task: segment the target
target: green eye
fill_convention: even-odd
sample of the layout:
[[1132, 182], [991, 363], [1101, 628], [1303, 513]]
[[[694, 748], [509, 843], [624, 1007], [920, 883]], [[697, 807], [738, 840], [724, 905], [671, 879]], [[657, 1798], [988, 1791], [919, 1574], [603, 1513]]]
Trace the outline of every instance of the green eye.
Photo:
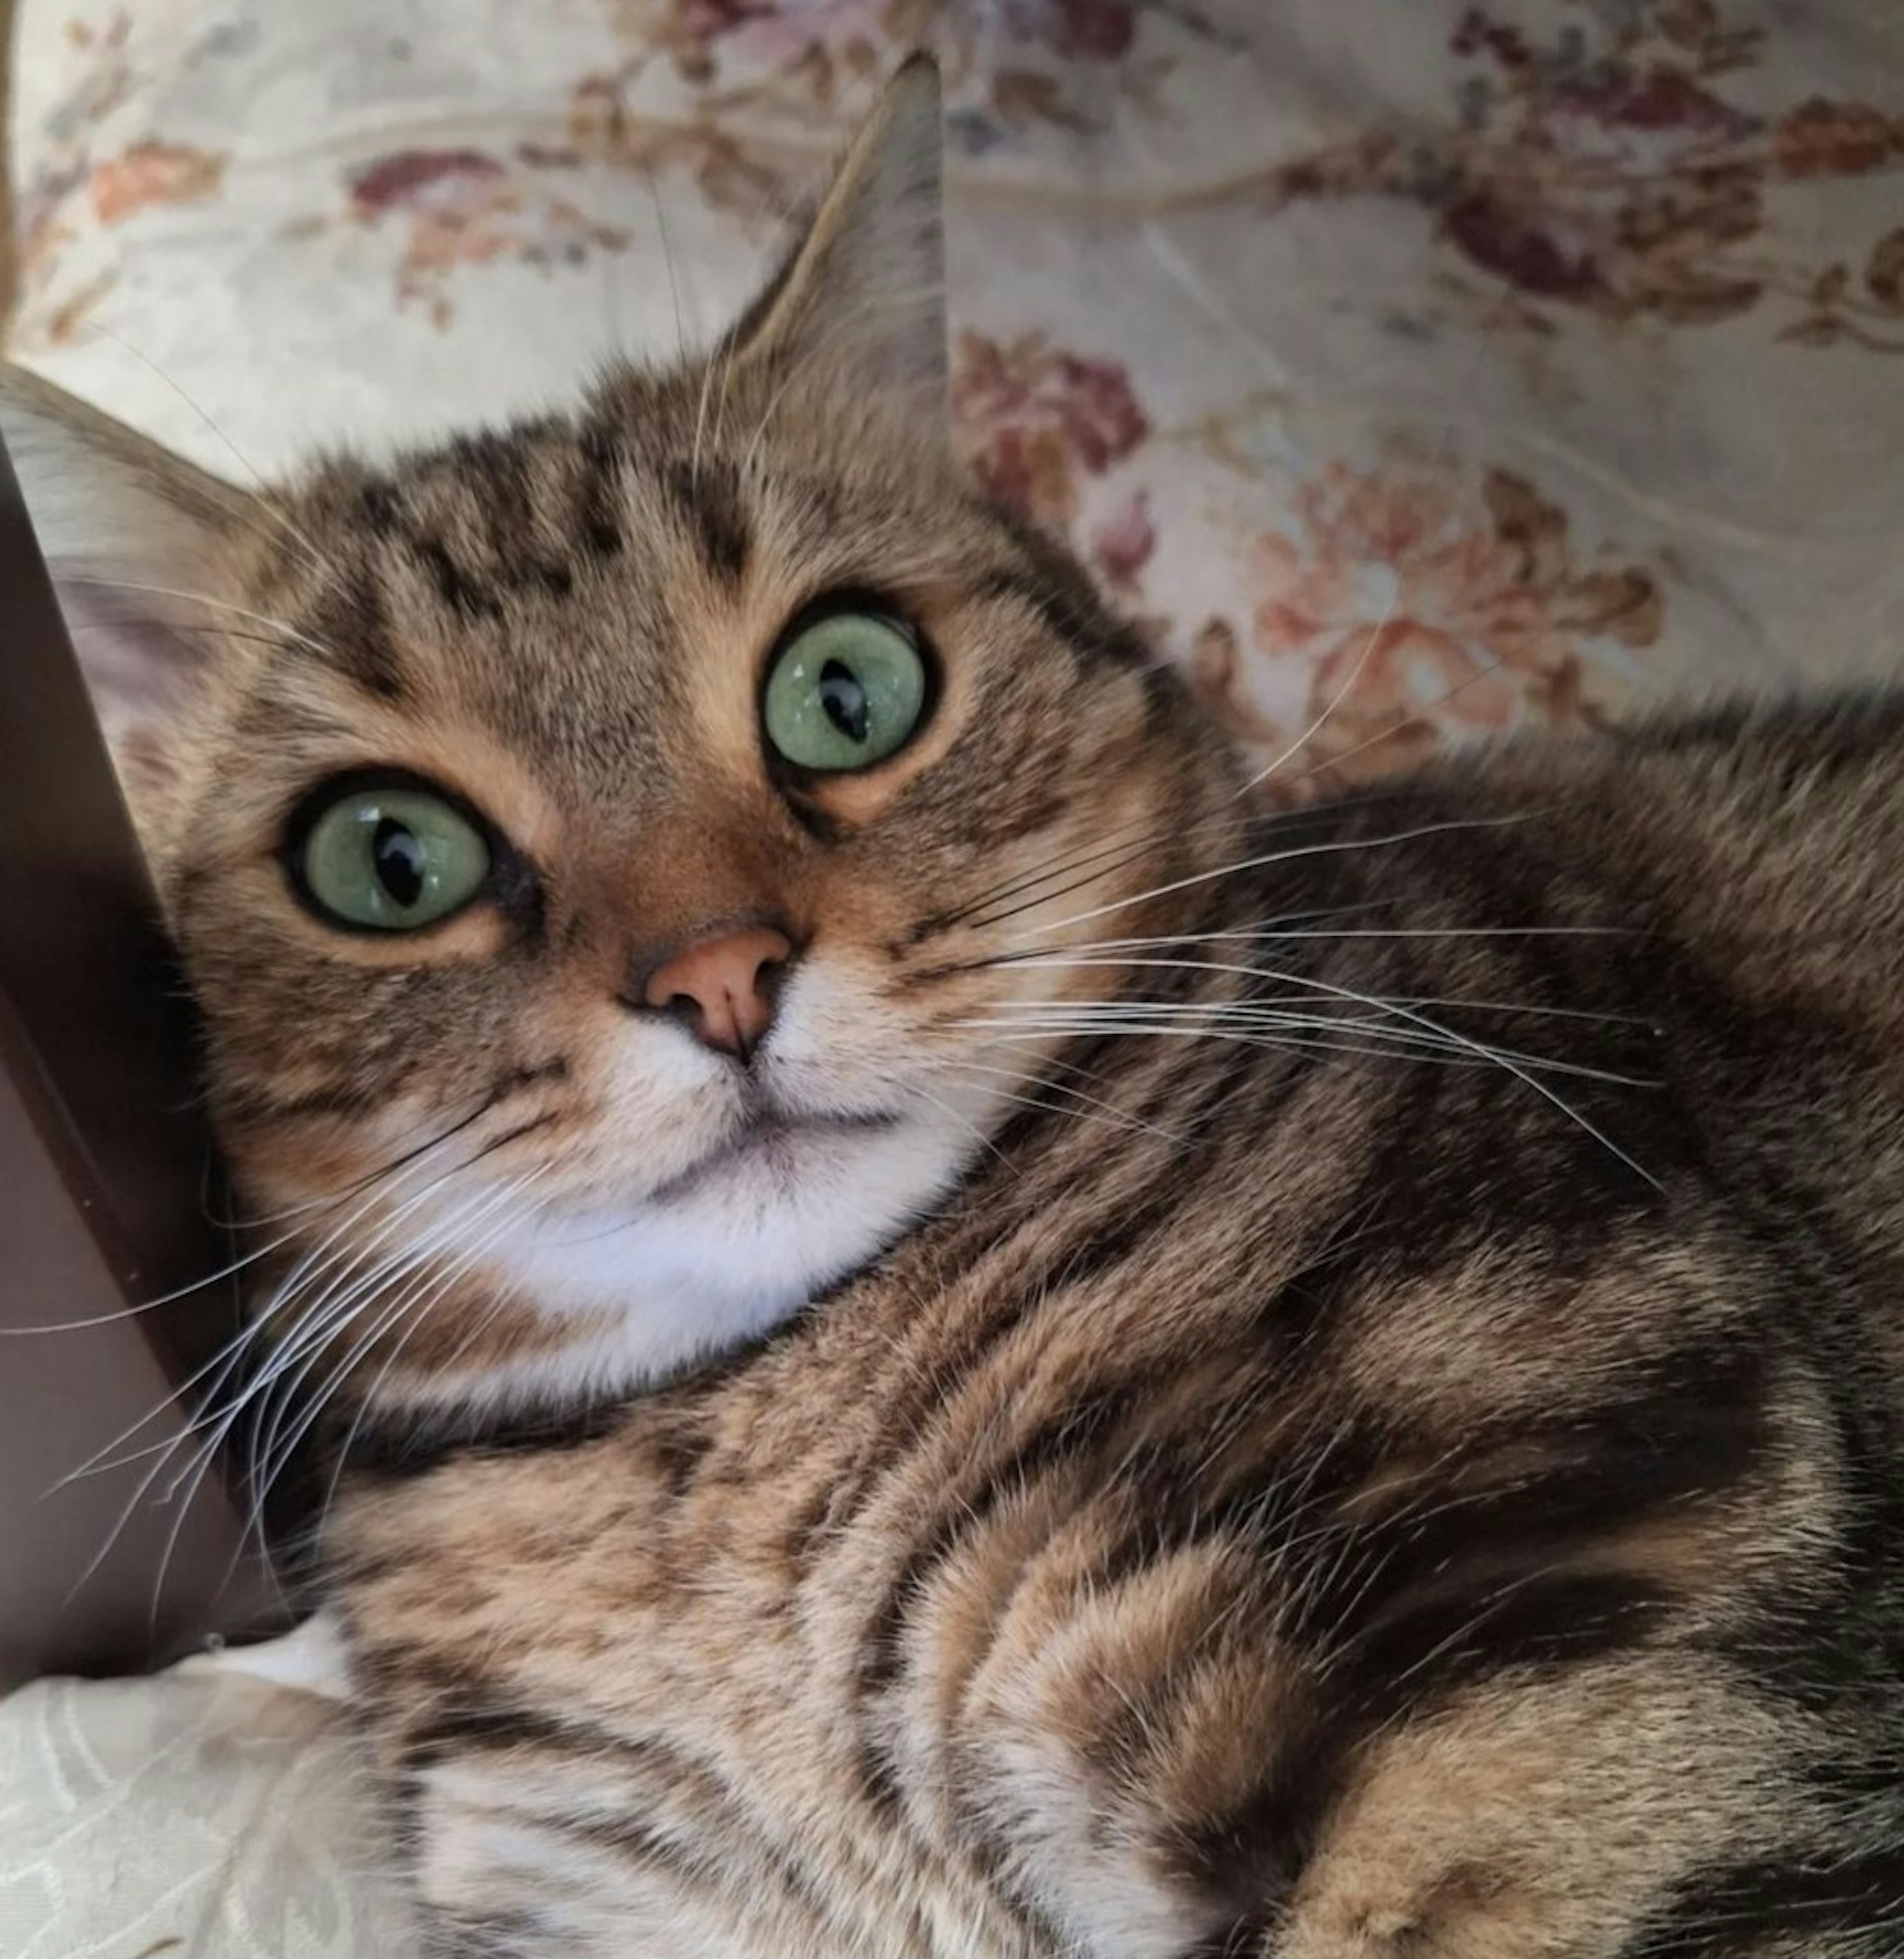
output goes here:
[[445, 800], [420, 789], [365, 788], [344, 794], [320, 814], [305, 837], [298, 859], [303, 884], [313, 900], [342, 924], [392, 932], [417, 929], [443, 919], [465, 903], [484, 884], [490, 868], [490, 851], [479, 830]]
[[762, 710], [766, 735], [781, 757], [799, 769], [839, 773], [865, 767], [890, 756], [904, 744], [918, 725], [925, 706], [927, 680], [925, 663], [912, 635], [898, 622], [874, 613], [841, 612], [822, 619], [798, 633], [778, 655], [766, 681]]

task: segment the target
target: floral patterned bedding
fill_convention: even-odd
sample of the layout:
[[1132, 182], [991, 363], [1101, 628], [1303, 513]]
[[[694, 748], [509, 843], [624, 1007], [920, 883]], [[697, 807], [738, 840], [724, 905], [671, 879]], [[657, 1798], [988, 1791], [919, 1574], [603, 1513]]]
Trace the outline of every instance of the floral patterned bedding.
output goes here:
[[228, 474], [271, 469], [343, 433], [380, 445], [560, 398], [611, 348], [664, 354], [716, 331], [760, 275], [793, 206], [901, 52], [925, 40], [942, 55], [950, 100], [954, 413], [976, 468], [995, 491], [1067, 530], [1122, 602], [1148, 623], [1223, 721], [1290, 792], [1369, 773], [1442, 740], [1528, 718], [1591, 725], [1661, 694], [1896, 670], [1904, 621], [1904, 9], [1853, 0], [23, 0], [14, 148], [24, 237], [14, 354]]

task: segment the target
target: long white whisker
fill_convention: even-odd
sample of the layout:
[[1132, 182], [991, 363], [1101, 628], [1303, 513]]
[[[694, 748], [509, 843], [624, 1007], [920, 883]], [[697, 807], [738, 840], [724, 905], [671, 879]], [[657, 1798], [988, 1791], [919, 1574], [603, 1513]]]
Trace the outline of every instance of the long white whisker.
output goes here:
[[1358, 681], [1370, 656], [1394, 619], [1400, 591], [1400, 578], [1392, 579], [1387, 601], [1379, 619], [1370, 631], [1347, 675], [1338, 691], [1306, 729], [1268, 765], [1245, 781], [1235, 793], [1239, 797], [1251, 792], [1305, 748], [1343, 704]]
[[95, 322], [90, 325], [91, 333], [109, 339], [166, 386], [238, 463], [258, 493], [250, 506], [275, 524], [283, 535], [299, 548], [311, 569], [328, 584], [334, 583], [338, 568], [319, 551], [313, 540], [271, 500], [271, 485], [231, 437], [172, 375], [112, 328]]
[[[375, 1298], [375, 1287], [387, 1280], [393, 1270], [407, 1271], [410, 1263], [401, 1259], [394, 1266], [387, 1264], [354, 1283], [329, 1312], [313, 1311], [268, 1369], [211, 1423], [202, 1445], [163, 1494], [163, 1502], [176, 1504], [173, 1522], [163, 1547], [151, 1601], [154, 1621], [162, 1596], [163, 1581], [179, 1536], [213, 1465], [249, 1405], [258, 1428], [268, 1416], [273, 1432], [290, 1396], [321, 1361], [332, 1338]], [[240, 1535], [240, 1545], [262, 1538], [260, 1519], [269, 1489], [259, 1484], [255, 1465], [250, 1478], [254, 1494], [252, 1505]], [[354, 1271], [388, 1232], [388, 1225], [370, 1243], [357, 1249], [349, 1263]], [[269, 1406], [274, 1399], [280, 1402], [276, 1413]]]
[[[1103, 1011], [1087, 1011], [1074, 1023], [1055, 1014], [1020, 1014], [1008, 1020], [962, 1023], [969, 1028], [1011, 1028], [1021, 1033], [1062, 1031], [1104, 1033], [1147, 1026], [1173, 1025], [1187, 1031], [1275, 1030], [1285, 1029], [1362, 1033], [1385, 1043], [1397, 1052], [1415, 1049], [1484, 1056], [1503, 1068], [1513, 1062], [1537, 1072], [1635, 1088], [1656, 1088], [1659, 1083], [1577, 1062], [1525, 1053], [1420, 1027], [1394, 1026], [1389, 1020], [1352, 1018], [1292, 1011], [1287, 1008], [1253, 1011], [1233, 1002], [1227, 1011], [1150, 1007], [1147, 1003], [1131, 1003], [1120, 1011], [1116, 1003], [1104, 1003]], [[1390, 1001], [1383, 1011], [1393, 1016], [1417, 1005], [1414, 1002]]]
[[[1118, 1038], [1173, 1040], [1186, 1042], [1221, 1041], [1245, 1048], [1340, 1053], [1401, 1063], [1480, 1068], [1490, 1065], [1483, 1060], [1461, 1053], [1410, 1044], [1391, 1030], [1376, 1041], [1350, 1040], [1315, 1032], [1279, 1031], [1241, 1031], [1217, 1026], [1186, 1027], [1141, 1023], [1135, 1025], [1093, 1026], [1071, 1030], [1080, 1038], [1115, 1035]], [[1045, 1029], [1035, 1032], [998, 1032], [999, 1040], [1030, 1044], [1048, 1041], [1064, 1029]], [[1319, 1019], [1312, 1025], [1318, 1030], [1341, 1025]]]
[[1250, 832], [1284, 837], [1350, 808], [1363, 808], [1416, 801], [1419, 792], [1405, 789], [1388, 792], [1369, 792], [1352, 798], [1317, 802], [1278, 812], [1240, 812], [1226, 809], [1188, 826], [1163, 824], [1133, 840], [1128, 833], [1156, 822], [1150, 816], [1133, 819], [1095, 837], [1087, 849], [1073, 852], [935, 920], [941, 928], [962, 922], [979, 931], [1064, 896], [1065, 891], [1050, 891], [1012, 906], [1007, 903], [1065, 877], [1075, 879], [1065, 890], [1082, 888], [1165, 846], [1179, 847], [1192, 838], [1207, 844], [1214, 835]]
[[[429, 1306], [443, 1297], [525, 1214], [513, 1207], [514, 1201], [554, 1167], [546, 1163], [522, 1173], [493, 1192], [486, 1193], [456, 1224], [456, 1231], [479, 1227], [474, 1238], [443, 1271], [433, 1270], [435, 1262], [449, 1240], [440, 1232], [426, 1256], [408, 1258], [404, 1265], [408, 1282], [308, 1399], [306, 1405], [281, 1441], [274, 1437], [255, 1475], [252, 1526], [261, 1528], [263, 1509], [272, 1486], [301, 1443], [361, 1360], [392, 1327], [407, 1317], [412, 1321], [376, 1377], [380, 1383]], [[505, 1214], [498, 1221], [493, 1215], [500, 1209]]]
[[[1217, 967], [1239, 976], [1267, 977], [1332, 997], [1352, 1001], [1377, 1014], [1389, 1014], [1440, 1035], [1480, 1058], [1496, 1062], [1561, 1112], [1654, 1189], [1661, 1188], [1657, 1180], [1595, 1124], [1532, 1072], [1510, 1056], [1490, 1049], [1409, 1008], [1307, 976], [1270, 972], [1252, 966]], [[1155, 962], [1168, 967], [1175, 962]]]
[[[387, 1263], [370, 1270], [362, 1279], [347, 1280], [341, 1275], [318, 1299], [300, 1307], [305, 1319], [289, 1340], [271, 1378], [275, 1379], [306, 1355], [320, 1357], [335, 1337], [373, 1303], [378, 1287], [389, 1278], [392, 1267]], [[358, 1251], [354, 1268], [401, 1234], [408, 1215], [430, 1199], [464, 1165], [452, 1168], [396, 1208]], [[400, 1249], [395, 1263], [406, 1271], [419, 1259], [428, 1258], [466, 1221], [469, 1205], [481, 1200], [465, 1199], [454, 1203], [449, 1216], [427, 1227], [422, 1240]], [[279, 1414], [270, 1417], [267, 1433], [261, 1430], [260, 1446], [268, 1454], [285, 1402], [279, 1399]], [[259, 1384], [254, 1384], [240, 1400], [249, 1399]], [[261, 1418], [266, 1405], [259, 1403]]]
[[[544, 1207], [532, 1204], [516, 1205], [490, 1227], [433, 1287], [425, 1290], [405, 1308], [408, 1324], [361, 1396], [335, 1458], [323, 1499], [319, 1507], [316, 1529], [320, 1538], [362, 1422], [407, 1345], [434, 1307], [454, 1284], [511, 1230], [535, 1218]], [[492, 1323], [513, 1294], [513, 1288], [490, 1306], [452, 1352], [446, 1365], [450, 1368]], [[519, 1199], [541, 1173], [540, 1169], [518, 1181], [511, 1195]]]
[[328, 660], [338, 658], [335, 649], [294, 627], [288, 621], [202, 593], [144, 583], [94, 576], [63, 573], [62, 583], [109, 588], [198, 604], [263, 627]]
[[[1346, 762], [1391, 738], [1407, 725], [1410, 716], [1404, 710], [1385, 727], [1345, 750], [1319, 761], [1292, 779], [1290, 786], [1296, 788], [1329, 770], [1339, 770]], [[1425, 705], [1432, 710], [1442, 707], [1465, 691], [1499, 672], [1504, 663], [1499, 656], [1486, 662], [1481, 668]]]
[[[1089, 1021], [1168, 1019], [1203, 1024], [1315, 1024], [1372, 1029], [1386, 1024], [1317, 1017], [1312, 992], [1250, 1000], [1052, 1002], [1039, 999], [989, 1002], [992, 1008], [1016, 1010], [1023, 1028], [1077, 1017]], [[1552, 1072], [1631, 1087], [1656, 1086], [1655, 1083], [1580, 1063], [1477, 1043], [1425, 1020], [1419, 1028], [1387, 1028], [1388, 1034], [1398, 1040], [1468, 1047], [1477, 1044], [1492, 1056]], [[1059, 968], [1149, 967], [1215, 972], [1259, 971], [1262, 969], [1231, 967], [1217, 962], [1057, 958], [1035, 963]], [[1345, 997], [1379, 1001], [1379, 1011], [1385, 1017], [1426, 1006], [1468, 1006], [1465, 1001], [1348, 995]], [[1266, 972], [1263, 976], [1288, 980], [1295, 976]], [[1312, 1011], [1293, 1014], [1290, 1009], [1303, 1005]]]
[[[976, 931], [1064, 894], [1050, 892], [1012, 907], [1011, 901], [1068, 878], [1076, 881], [1071, 889], [1109, 875], [1154, 850], [1181, 844], [1188, 837], [1219, 825], [1225, 832], [1245, 832], [1255, 826], [1242, 815], [1228, 815], [1186, 829], [1160, 825], [1157, 819], [1147, 814], [1099, 833], [1086, 848], [1074, 849], [947, 913], [936, 922], [944, 927], [963, 922]], [[1322, 805], [1271, 818], [1280, 827], [1325, 814]]]
[[922, 1084], [916, 1082], [910, 1085], [909, 1093], [935, 1108], [968, 1131], [980, 1148], [988, 1152], [1002, 1164], [1008, 1160], [996, 1145], [971, 1118]]
[[1115, 1128], [1150, 1134], [1173, 1144], [1181, 1141], [1181, 1136], [1160, 1126], [1133, 1116], [1105, 1098], [1093, 1096], [1064, 1083], [1027, 1076], [1023, 1072], [995, 1065], [966, 1060], [957, 1060], [944, 1064], [968, 1073], [992, 1076], [1022, 1084], [1026, 1088], [1064, 1095], [1081, 1106], [1075, 1108], [1054, 1107], [1033, 1094], [1008, 1094], [1005, 1099], [1051, 1113], [1074, 1115], [1082, 1120], [1096, 1120]]
[[1254, 1017], [1096, 1014], [1074, 1024], [1051, 1018], [1007, 1020], [970, 1024], [975, 1030], [1014, 1033], [1019, 1038], [1071, 1037], [1097, 1038], [1165, 1031], [1185, 1036], [1246, 1040], [1271, 1040], [1286, 1034], [1362, 1037], [1364, 1052], [1379, 1051], [1394, 1058], [1421, 1057], [1471, 1059], [1455, 1044], [1414, 1030], [1366, 1018], [1347, 1019], [1286, 1011]]
[[[343, 1239], [351, 1227], [373, 1209], [387, 1193], [379, 1189], [317, 1240], [278, 1284], [270, 1300], [256, 1313], [249, 1326], [175, 1389], [165, 1399], [53, 1486], [56, 1491], [81, 1478], [116, 1465], [103, 1460], [173, 1407], [224, 1360], [225, 1364], [206, 1391], [214, 1393], [222, 1384], [243, 1345], [270, 1323], [307, 1278], [332, 1267], [343, 1252]], [[421, 1169], [420, 1161], [406, 1167]]]
[[[1537, 926], [1533, 927], [1353, 928], [1325, 931], [1220, 928], [1204, 932], [1179, 933], [1071, 942], [1067, 951], [1109, 951], [1231, 941], [1325, 942], [1338, 939], [1381, 938], [1518, 938], [1553, 936], [1635, 937], [1636, 929], [1614, 926]], [[1020, 955], [1009, 952], [998, 956], [996, 964], [1009, 964]], [[1335, 916], [1334, 912], [1308, 915], [1315, 917]]]
[[671, 233], [655, 172], [652, 167], [643, 167], [650, 202], [654, 210], [662, 249], [664, 265], [667, 272], [677, 340], [677, 357], [684, 362], [689, 353], [678, 270], [672, 246]]
[[[131, 1318], [176, 1303], [224, 1279], [233, 1277], [302, 1237], [303, 1228], [290, 1230], [203, 1277], [161, 1294], [113, 1312], [80, 1319], [30, 1326], [0, 1328], [0, 1337], [31, 1335], [44, 1335], [84, 1330]], [[309, 1200], [258, 1218], [227, 1222], [223, 1228], [245, 1228], [335, 1208], [372, 1186], [421, 1167], [421, 1160], [430, 1151], [451, 1141], [465, 1125], [459, 1125], [413, 1154], [349, 1187], [342, 1193]], [[361, 1210], [344, 1221], [347, 1224], [363, 1214]]]
[[231, 1278], [302, 1235], [294, 1229], [198, 1279], [131, 1307], [79, 1319], [27, 1326], [0, 1327], [0, 1338], [30, 1335], [43, 1336], [84, 1330], [116, 1322], [173, 1304], [224, 1279]]
[[[55, 1491], [81, 1478], [132, 1465], [147, 1455], [157, 1456], [118, 1513], [99, 1548], [73, 1583], [67, 1598], [75, 1597], [109, 1556], [129, 1522], [182, 1448], [199, 1443], [160, 1500], [172, 1501], [187, 1478], [195, 1488], [246, 1406], [265, 1391], [298, 1351], [299, 1331], [290, 1335], [288, 1354], [278, 1354], [228, 1405], [219, 1405], [159, 1443], [121, 1456], [117, 1453], [150, 1423], [166, 1414], [196, 1389], [200, 1400], [213, 1403], [249, 1348], [290, 1310], [300, 1287], [335, 1268], [347, 1273], [360, 1263], [367, 1247], [346, 1247], [343, 1238], [351, 1226], [387, 1193], [379, 1189], [317, 1241], [243, 1328], [161, 1402], [53, 1486]], [[425, 1171], [427, 1152], [461, 1130], [460, 1126], [379, 1178], [379, 1183]], [[454, 1166], [401, 1208], [406, 1211], [456, 1170]]]
[[1042, 935], [1085, 922], [1183, 890], [1252, 870], [1310, 857], [1382, 847], [1451, 832], [1513, 827], [1531, 819], [1525, 814], [1498, 818], [1449, 820], [1367, 838], [1333, 840], [1325, 843], [1293, 846], [1198, 872], [1065, 918], [1031, 928], [1034, 934]]

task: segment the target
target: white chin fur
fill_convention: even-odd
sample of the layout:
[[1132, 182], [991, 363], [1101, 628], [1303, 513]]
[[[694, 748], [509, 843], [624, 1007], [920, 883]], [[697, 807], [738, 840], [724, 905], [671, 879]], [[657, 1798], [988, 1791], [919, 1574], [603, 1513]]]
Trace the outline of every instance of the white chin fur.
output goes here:
[[543, 1211], [494, 1243], [482, 1261], [485, 1275], [552, 1316], [611, 1316], [609, 1328], [502, 1370], [402, 1383], [404, 1399], [495, 1405], [528, 1398], [601, 1398], [646, 1386], [760, 1335], [878, 1254], [937, 1203], [959, 1179], [976, 1145], [946, 1118], [910, 1116], [877, 1129], [816, 1129], [785, 1137], [769, 1159], [749, 1156], [715, 1167], [662, 1205]]
[[460, 1186], [448, 1194], [449, 1249], [461, 1239], [486, 1285], [532, 1307], [574, 1336], [513, 1363], [427, 1375], [392, 1368], [377, 1389], [386, 1402], [493, 1410], [527, 1401], [602, 1399], [652, 1384], [760, 1335], [883, 1252], [944, 1198], [966, 1169], [1009, 1099], [962, 1068], [935, 1080], [931, 1066], [906, 1060], [912, 1030], [851, 974], [808, 966], [795, 976], [750, 1087], [787, 1126], [769, 1145], [722, 1155], [742, 1113], [731, 1065], [700, 1050], [680, 1028], [617, 1021], [601, 1060], [605, 1094], [589, 1171], [596, 1179], [620, 1147], [646, 1172], [641, 1197], [623, 1199], [565, 1177], [557, 1164], [532, 1202], [516, 1205], [506, 1189]]

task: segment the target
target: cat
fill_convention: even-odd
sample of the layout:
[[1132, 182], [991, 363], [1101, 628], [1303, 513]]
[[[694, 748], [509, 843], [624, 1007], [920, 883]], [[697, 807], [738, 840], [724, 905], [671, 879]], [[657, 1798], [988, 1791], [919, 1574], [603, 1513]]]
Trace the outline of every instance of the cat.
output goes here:
[[130, 717], [122, 763], [205, 1027], [209, 1091], [237, 1183], [278, 1246], [256, 1318], [268, 1377], [327, 1411], [337, 1472], [322, 1553], [392, 1851], [411, 1875], [423, 1951], [477, 1959], [1686, 1959], [1904, 1954], [1904, 706], [1892, 697], [1719, 710], [1576, 741], [1512, 741], [1337, 801], [1267, 815], [1188, 697], [1055, 541], [975, 491], [946, 439], [937, 80], [916, 62], [894, 79], [776, 280], [705, 364], [608, 373], [579, 411], [256, 495], [195, 472], [21, 379], [0, 410], [49, 548], [135, 646], [153, 701]]

